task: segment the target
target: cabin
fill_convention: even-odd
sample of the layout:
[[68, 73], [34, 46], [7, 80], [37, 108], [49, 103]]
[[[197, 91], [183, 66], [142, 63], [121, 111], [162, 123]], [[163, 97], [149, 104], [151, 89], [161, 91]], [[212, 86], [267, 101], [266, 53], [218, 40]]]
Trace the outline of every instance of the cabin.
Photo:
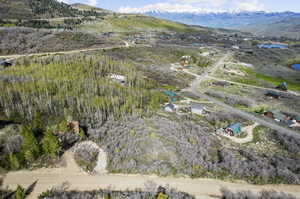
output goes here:
[[175, 102], [178, 101], [179, 97], [177, 94], [171, 91], [167, 91], [169, 90], [162, 92], [167, 96], [168, 96], [171, 102]]
[[191, 57], [189, 56], [182, 56], [180, 60], [180, 65], [184, 67], [189, 65]]
[[229, 125], [226, 129], [225, 127], [224, 133], [225, 133], [231, 136], [239, 136], [242, 132], [242, 125], [240, 123], [236, 123], [231, 125]]
[[275, 121], [282, 122], [288, 120], [289, 120], [288, 116], [287, 116], [283, 114], [278, 110], [271, 110], [266, 112], [263, 114], [267, 117], [274, 119]]
[[279, 93], [275, 91], [270, 90], [266, 92], [265, 95], [269, 97], [276, 98], [274, 99], [279, 99], [281, 96], [282, 98], [281, 93]]
[[191, 112], [198, 115], [202, 115], [204, 112], [204, 108], [201, 104], [193, 102], [190, 103], [191, 108]]

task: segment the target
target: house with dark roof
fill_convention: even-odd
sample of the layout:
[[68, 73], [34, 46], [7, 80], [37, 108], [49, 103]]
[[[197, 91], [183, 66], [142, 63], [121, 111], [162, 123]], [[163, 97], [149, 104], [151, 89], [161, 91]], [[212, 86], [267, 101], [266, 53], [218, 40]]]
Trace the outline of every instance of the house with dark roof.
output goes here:
[[286, 120], [289, 120], [288, 116], [285, 115], [278, 110], [274, 109], [275, 110], [270, 110], [265, 112], [264, 114], [265, 116], [273, 119], [279, 122], [282, 122]]
[[271, 90], [268, 91], [264, 94], [269, 97], [275, 98], [276, 99], [280, 99], [278, 98], [282, 97], [281, 93]]
[[242, 132], [242, 125], [240, 123], [237, 123], [229, 125], [227, 128], [225, 128], [224, 132], [229, 135], [232, 136], [237, 136], [241, 134]]

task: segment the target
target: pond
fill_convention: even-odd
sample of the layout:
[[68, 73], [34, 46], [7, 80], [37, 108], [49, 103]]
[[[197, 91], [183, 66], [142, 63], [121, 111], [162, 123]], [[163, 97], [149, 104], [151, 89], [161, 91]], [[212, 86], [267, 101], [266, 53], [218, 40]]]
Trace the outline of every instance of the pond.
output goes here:
[[258, 44], [257, 47], [262, 48], [272, 49], [273, 48], [285, 49], [288, 48], [288, 45], [284, 44]]
[[293, 63], [292, 68], [298, 71], [300, 71], [300, 64], [294, 64]]

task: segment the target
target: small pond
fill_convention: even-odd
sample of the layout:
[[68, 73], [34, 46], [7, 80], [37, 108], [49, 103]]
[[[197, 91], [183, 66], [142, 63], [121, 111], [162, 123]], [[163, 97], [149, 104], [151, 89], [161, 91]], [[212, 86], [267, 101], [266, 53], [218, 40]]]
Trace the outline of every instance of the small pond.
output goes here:
[[257, 45], [259, 48], [263, 48], [272, 49], [273, 48], [284, 49], [288, 48], [288, 45], [284, 44], [259, 44]]
[[292, 67], [294, 70], [300, 71], [300, 64], [293, 64]]

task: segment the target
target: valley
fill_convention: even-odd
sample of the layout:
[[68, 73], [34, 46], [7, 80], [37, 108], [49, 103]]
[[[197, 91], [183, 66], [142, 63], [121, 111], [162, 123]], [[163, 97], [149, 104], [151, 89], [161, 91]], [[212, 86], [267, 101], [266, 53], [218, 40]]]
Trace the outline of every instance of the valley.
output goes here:
[[[295, 38], [283, 38], [261, 37], [233, 30], [218, 29], [187, 25], [138, 14], [122, 14], [81, 4], [68, 5], [51, 0], [43, 0], [38, 4], [31, 0], [12, 4], [5, 1], [0, 2], [1, 9], [18, 5], [24, 8], [23, 12], [9, 12], [2, 14], [0, 32], [0, 158], [1, 189], [0, 198], [106, 198], [151, 198], [162, 199], [166, 197], [188, 199], [199, 198], [240, 198], [242, 194], [246, 197], [287, 198], [292, 199], [300, 197], [300, 156], [300, 72], [292, 67], [299, 62], [300, 49]], [[286, 46], [285, 48], [268, 48], [263, 46], [271, 43]]]

